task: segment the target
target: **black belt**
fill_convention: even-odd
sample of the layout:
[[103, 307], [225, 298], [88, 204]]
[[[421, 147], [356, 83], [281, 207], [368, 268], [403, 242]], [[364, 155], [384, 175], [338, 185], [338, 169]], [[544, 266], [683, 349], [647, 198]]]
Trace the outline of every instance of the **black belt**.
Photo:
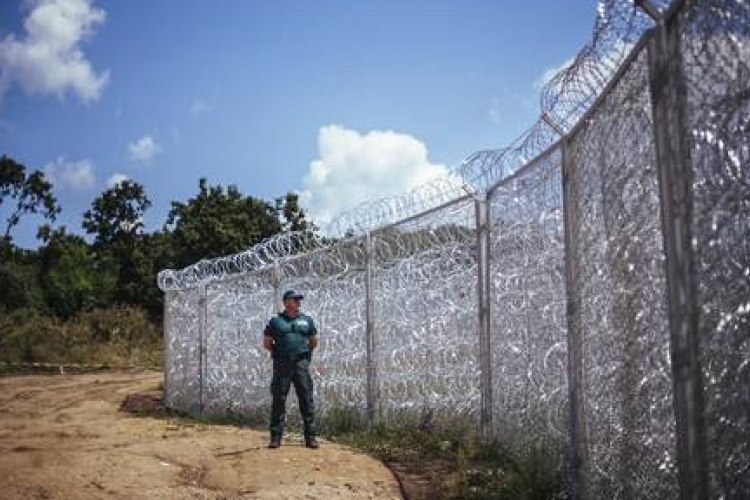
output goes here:
[[303, 359], [311, 360], [311, 352], [305, 352], [303, 353], [295, 353], [277, 356], [277, 359], [288, 361], [297, 361]]

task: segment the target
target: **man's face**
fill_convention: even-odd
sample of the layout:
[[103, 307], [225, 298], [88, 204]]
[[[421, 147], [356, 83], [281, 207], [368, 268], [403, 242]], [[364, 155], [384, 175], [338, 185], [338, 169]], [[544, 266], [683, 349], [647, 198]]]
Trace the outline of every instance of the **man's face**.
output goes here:
[[285, 308], [287, 312], [294, 314], [300, 309], [301, 298], [295, 297], [290, 297], [284, 300]]

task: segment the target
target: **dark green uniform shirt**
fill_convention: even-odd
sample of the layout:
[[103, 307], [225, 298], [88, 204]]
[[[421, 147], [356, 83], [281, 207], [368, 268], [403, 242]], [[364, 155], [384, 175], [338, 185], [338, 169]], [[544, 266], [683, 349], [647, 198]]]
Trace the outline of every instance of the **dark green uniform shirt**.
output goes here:
[[299, 311], [297, 315], [293, 318], [287, 315], [286, 311], [282, 311], [268, 321], [263, 334], [273, 336], [274, 342], [274, 347], [272, 352], [273, 358], [279, 358], [291, 355], [298, 355], [310, 352], [309, 341], [309, 337], [317, 334], [317, 329], [313, 320], [311, 317]]

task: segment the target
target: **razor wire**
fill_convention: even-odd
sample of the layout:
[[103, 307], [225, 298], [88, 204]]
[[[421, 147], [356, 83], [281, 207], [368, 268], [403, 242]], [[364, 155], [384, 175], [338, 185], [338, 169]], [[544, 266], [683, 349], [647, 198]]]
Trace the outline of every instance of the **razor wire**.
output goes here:
[[380, 374], [379, 378], [381, 407], [385, 418], [392, 421], [403, 415], [424, 413], [448, 415], [466, 415], [476, 419], [479, 405], [476, 297], [477, 264], [475, 248], [474, 203], [472, 197], [464, 197], [444, 207], [373, 233], [374, 273], [374, 320], [378, 345], [376, 363]]
[[[343, 406], [364, 412], [367, 397], [366, 274], [371, 266], [378, 415], [388, 423], [425, 415], [464, 416], [479, 420], [480, 390], [476, 200], [486, 195], [490, 213], [492, 408], [495, 435], [515, 450], [569, 447], [569, 328], [579, 330], [582, 343], [582, 405], [587, 455], [583, 470], [592, 498], [673, 498], [678, 495], [677, 433], [673, 402], [673, 373], [658, 175], [646, 31], [654, 27], [653, 19], [631, 1], [607, 0], [600, 3], [591, 41], [542, 89], [540, 118], [506, 148], [476, 152], [442, 178], [397, 196], [369, 201], [337, 216], [321, 233], [281, 233], [244, 252], [158, 273], [158, 284], [166, 293], [168, 404], [195, 412], [197, 398], [208, 412], [222, 412], [226, 401], [236, 401], [244, 412], [269, 404], [270, 367], [256, 337], [269, 316], [280, 308], [279, 291], [288, 287], [310, 290], [303, 305], [317, 320], [322, 340], [311, 365], [316, 381], [316, 401], [322, 414]], [[703, 369], [711, 498], [742, 498], [750, 489], [750, 392], [750, 177], [750, 8], [745, 0], [646, 2], [663, 16], [677, 14], [687, 89], [687, 129], [695, 204], [692, 225], [698, 274], [700, 357]], [[564, 220], [562, 192], [566, 185], [570, 194]], [[196, 366], [196, 357], [204, 350], [205, 365]], [[566, 276], [566, 256], [570, 258], [571, 276]], [[571, 239], [565, 247], [565, 221]]]
[[489, 189], [497, 181], [508, 176], [553, 145], [557, 139], [577, 122], [608, 83], [634, 44], [652, 24], [649, 18], [630, 1], [606, 0], [599, 3], [592, 39], [576, 56], [573, 63], [553, 77], [541, 90], [541, 112], [538, 120], [507, 147], [475, 152], [445, 175], [402, 194], [366, 201], [335, 216], [321, 231], [324, 236], [307, 232], [299, 233], [292, 232], [275, 235], [238, 254], [199, 262], [180, 270], [162, 270], [156, 279], [162, 290], [175, 290], [225, 278], [238, 273], [246, 273], [289, 258], [294, 255], [336, 242], [339, 238], [362, 234], [417, 215], [465, 195]]
[[646, 51], [642, 50], [585, 123], [569, 140], [570, 181], [575, 194], [571, 219], [573, 238], [571, 251], [576, 271], [572, 296], [580, 313], [583, 354], [585, 414], [589, 435], [590, 491], [592, 498], [671, 498], [678, 495], [674, 454], [676, 438], [674, 426], [664, 255], [659, 214], [659, 198]]
[[568, 391], [566, 380], [567, 348], [565, 311], [564, 249], [561, 177], [561, 150], [557, 147], [535, 161], [519, 175], [497, 186], [489, 195], [491, 228], [490, 270], [492, 323], [493, 409], [495, 431], [504, 442], [511, 443], [510, 449], [522, 450], [539, 443], [550, 449], [565, 442], [567, 433]]
[[692, 221], [701, 319], [698, 330], [705, 399], [705, 414], [709, 480], [712, 498], [738, 499], [747, 497], [750, 491], [750, 354], [750, 3], [741, 0], [727, 1], [689, 1], [677, 19], [681, 37], [682, 61], [687, 87], [687, 115], [694, 200]]
[[199, 314], [200, 290], [195, 288], [184, 290], [169, 291], [165, 298], [165, 357], [164, 361], [166, 377], [165, 386], [165, 404], [172, 408], [179, 408], [191, 414], [199, 412], [201, 384], [200, 369], [199, 364], [195, 362], [201, 358], [199, 354], [201, 336]]
[[216, 283], [205, 285], [205, 304], [199, 305], [205, 308], [206, 323], [203, 343], [205, 347], [203, 383], [203, 413], [216, 415], [231, 412], [250, 414], [270, 403], [268, 385], [271, 375], [271, 367], [265, 361], [266, 353], [258, 341], [258, 334], [249, 336], [248, 332], [262, 332], [267, 320], [273, 313], [273, 306], [276, 293], [271, 273], [267, 271], [238, 277], [230, 284]]

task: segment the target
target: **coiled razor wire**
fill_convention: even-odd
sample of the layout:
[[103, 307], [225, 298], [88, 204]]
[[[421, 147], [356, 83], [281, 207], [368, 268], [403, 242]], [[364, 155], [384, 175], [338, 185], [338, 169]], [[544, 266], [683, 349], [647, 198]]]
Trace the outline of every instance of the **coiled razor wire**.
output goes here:
[[361, 234], [406, 219], [439, 206], [467, 194], [475, 194], [486, 189], [499, 180], [511, 174], [547, 149], [577, 122], [603, 90], [635, 43], [654, 22], [631, 2], [619, 0], [600, 1], [591, 41], [583, 47], [569, 67], [562, 70], [544, 86], [541, 92], [541, 116], [527, 131], [505, 148], [475, 152], [454, 168], [447, 176], [422, 185], [400, 195], [367, 201], [336, 216], [321, 232], [324, 236], [292, 232], [275, 235], [245, 251], [229, 256], [199, 262], [180, 270], [163, 270], [158, 275], [157, 282], [162, 290], [178, 290], [229, 277], [234, 274], [250, 272], [313, 249], [334, 244], [342, 237]]
[[701, 313], [700, 329], [701, 343], [700, 359], [704, 374], [709, 470], [713, 498], [737, 499], [750, 497], [750, 343], [750, 2], [738, 0], [730, 2], [713, 1], [689, 2], [679, 14], [684, 73], [687, 81], [687, 114], [694, 189], [693, 230]]
[[[480, 399], [477, 211], [485, 196], [489, 212], [492, 413], [495, 436], [514, 450], [569, 448], [569, 331], [581, 336], [586, 459], [585, 470], [590, 498], [674, 498], [679, 494], [675, 450], [678, 440], [674, 414], [667, 293], [649, 61], [645, 33], [655, 22], [628, 0], [606, 0], [600, 3], [592, 37], [571, 63], [542, 88], [540, 118], [508, 147], [474, 153], [445, 177], [398, 196], [372, 200], [339, 215], [320, 233], [284, 233], [270, 238], [241, 253], [158, 273], [158, 284], [165, 293], [167, 404], [192, 412], [256, 411], [269, 405], [270, 364], [258, 338], [268, 317], [280, 309], [279, 292], [289, 286], [307, 291], [304, 307], [317, 321], [323, 342], [314, 355], [316, 403], [321, 416], [338, 407], [366, 411], [368, 363], [365, 333], [367, 275], [371, 272], [378, 417], [392, 423], [427, 415], [479, 419]], [[701, 313], [700, 356], [703, 369], [711, 498], [745, 499], [750, 489], [750, 206], [750, 4], [745, 0], [688, 0], [674, 4], [648, 2], [648, 8], [676, 11], [687, 89], [687, 115], [694, 200], [693, 229]], [[563, 188], [569, 198], [563, 215]]]

